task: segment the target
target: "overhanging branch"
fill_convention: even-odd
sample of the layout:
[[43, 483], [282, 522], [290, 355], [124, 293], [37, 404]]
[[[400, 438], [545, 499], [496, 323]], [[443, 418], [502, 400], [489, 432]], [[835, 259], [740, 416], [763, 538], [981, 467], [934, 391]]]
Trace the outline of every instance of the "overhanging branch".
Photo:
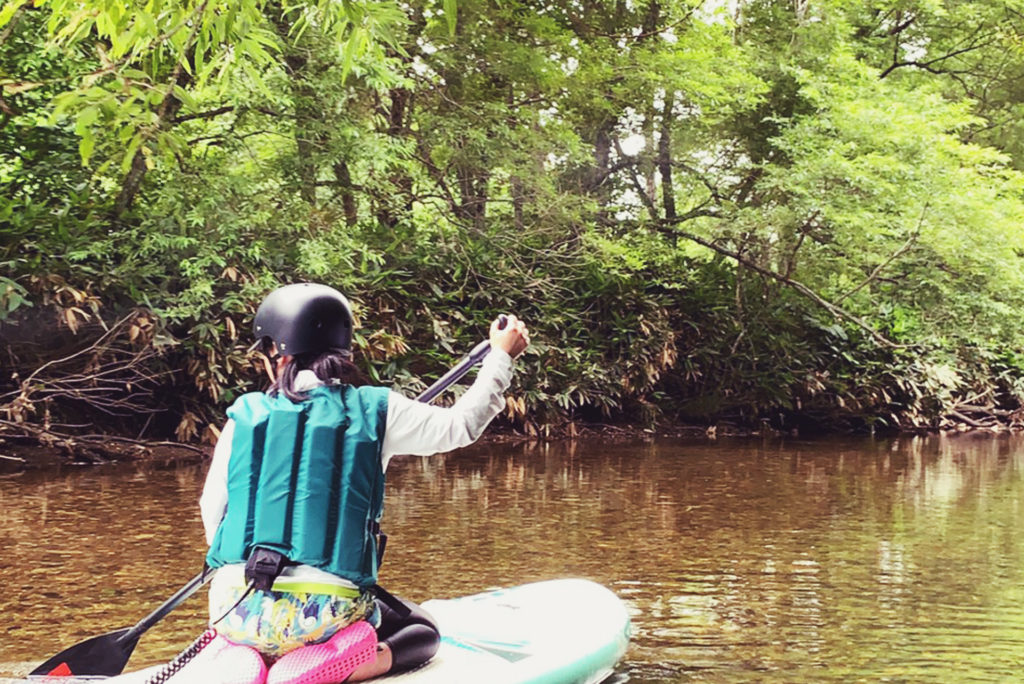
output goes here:
[[853, 323], [870, 335], [880, 345], [891, 348], [902, 348], [908, 345], [899, 345], [878, 332], [862, 319], [839, 306], [825, 299], [801, 282], [759, 265], [735, 251], [696, 235], [672, 227], [667, 233], [689, 240], [730, 258], [746, 268], [766, 277], [787, 285], [829, 312], [836, 317]]

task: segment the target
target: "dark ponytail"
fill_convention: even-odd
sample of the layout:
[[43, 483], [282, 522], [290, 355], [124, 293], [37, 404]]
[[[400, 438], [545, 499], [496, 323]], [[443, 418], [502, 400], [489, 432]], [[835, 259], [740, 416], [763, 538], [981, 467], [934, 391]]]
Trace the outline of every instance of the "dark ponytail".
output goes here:
[[284, 366], [276, 379], [267, 389], [267, 394], [274, 395], [280, 392], [292, 402], [300, 402], [308, 399], [304, 393], [295, 390], [295, 379], [301, 370], [311, 370], [322, 383], [329, 384], [345, 384], [356, 386], [369, 385], [369, 381], [352, 361], [351, 350], [332, 348], [325, 352], [294, 355]]

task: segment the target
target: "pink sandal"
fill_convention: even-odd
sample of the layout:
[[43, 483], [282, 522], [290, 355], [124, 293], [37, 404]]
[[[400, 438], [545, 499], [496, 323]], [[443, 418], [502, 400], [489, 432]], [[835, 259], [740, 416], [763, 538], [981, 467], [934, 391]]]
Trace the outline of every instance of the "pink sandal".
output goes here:
[[374, 629], [367, 621], [359, 621], [346, 627], [325, 642], [301, 647], [283, 656], [271, 666], [266, 684], [336, 684], [348, 678], [356, 668], [366, 663], [373, 662], [376, 657], [377, 636]]

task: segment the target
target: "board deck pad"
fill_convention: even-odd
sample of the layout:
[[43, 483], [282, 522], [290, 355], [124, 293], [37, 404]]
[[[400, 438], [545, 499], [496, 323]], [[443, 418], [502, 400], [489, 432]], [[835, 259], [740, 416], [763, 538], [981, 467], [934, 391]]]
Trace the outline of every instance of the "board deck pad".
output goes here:
[[[373, 680], [395, 684], [596, 684], [607, 678], [626, 651], [630, 635], [630, 622], [625, 605], [614, 593], [601, 585], [584, 579], [556, 579], [451, 599], [434, 599], [421, 604], [436, 620], [442, 635], [441, 648], [432, 660], [416, 670]], [[0, 680], [8, 682], [44, 681], [53, 684], [73, 684], [102, 681], [112, 684], [142, 684], [162, 666], [107, 678], [34, 678], [26, 680]], [[168, 680], [168, 684], [190, 684], [182, 673]]]

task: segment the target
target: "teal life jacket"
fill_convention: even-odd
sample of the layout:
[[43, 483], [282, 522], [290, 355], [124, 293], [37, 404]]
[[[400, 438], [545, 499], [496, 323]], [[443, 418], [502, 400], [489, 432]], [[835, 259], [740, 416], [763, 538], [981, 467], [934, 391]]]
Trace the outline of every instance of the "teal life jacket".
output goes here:
[[227, 411], [235, 425], [228, 469], [228, 505], [206, 558], [209, 567], [245, 562], [256, 545], [282, 553], [292, 562], [316, 567], [348, 580], [362, 588], [375, 584], [378, 570], [377, 539], [384, 495], [384, 474], [381, 463], [381, 446], [385, 429], [389, 390], [381, 387], [319, 386], [308, 393], [308, 399], [296, 404], [280, 394], [273, 396], [258, 392], [243, 395]]

